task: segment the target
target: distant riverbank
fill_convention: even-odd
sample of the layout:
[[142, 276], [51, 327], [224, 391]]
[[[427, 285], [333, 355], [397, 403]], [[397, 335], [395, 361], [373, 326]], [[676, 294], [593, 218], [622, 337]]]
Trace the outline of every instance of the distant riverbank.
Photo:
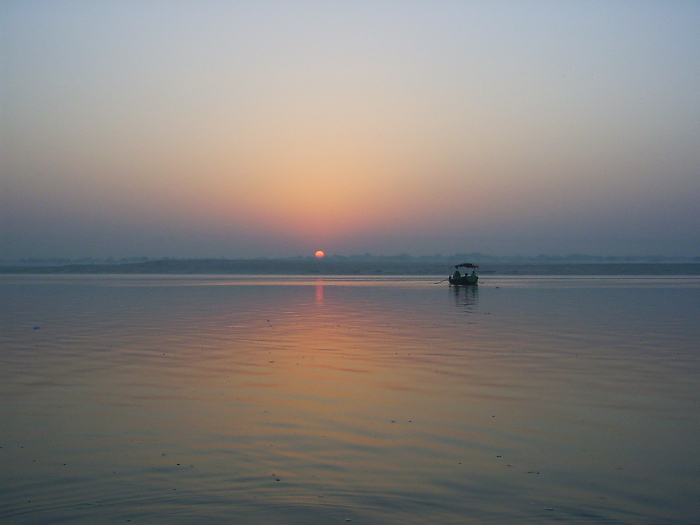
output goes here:
[[[198, 274], [249, 275], [414, 275], [445, 276], [455, 270], [451, 263], [427, 262], [416, 260], [359, 260], [337, 259], [312, 260], [304, 259], [188, 259], [172, 260], [168, 259], [131, 263], [68, 264], [64, 265], [0, 266], [0, 273], [7, 274], [153, 274], [194, 275]], [[528, 263], [524, 264], [480, 263], [478, 273], [483, 274], [514, 275], [700, 275], [700, 263]]]

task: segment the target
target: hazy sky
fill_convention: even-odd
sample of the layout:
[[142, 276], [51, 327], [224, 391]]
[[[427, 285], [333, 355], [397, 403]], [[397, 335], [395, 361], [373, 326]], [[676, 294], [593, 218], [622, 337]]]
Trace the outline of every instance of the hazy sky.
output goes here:
[[113, 256], [231, 257], [312, 255], [319, 248], [330, 254], [448, 254], [477, 251], [494, 254], [700, 255], [700, 1], [380, 1], [173, 1], [18, 1], [0, 0], [2, 129], [0, 157], [0, 258]]

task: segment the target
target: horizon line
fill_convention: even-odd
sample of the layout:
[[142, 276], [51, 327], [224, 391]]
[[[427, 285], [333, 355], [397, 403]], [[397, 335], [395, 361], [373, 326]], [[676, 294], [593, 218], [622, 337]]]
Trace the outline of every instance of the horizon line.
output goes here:
[[677, 261], [700, 262], [700, 255], [693, 256], [656, 254], [636, 255], [597, 255], [581, 253], [572, 253], [564, 255], [541, 254], [533, 255], [514, 254], [510, 255], [494, 255], [477, 252], [464, 252], [447, 255], [438, 254], [424, 255], [413, 255], [406, 253], [390, 255], [376, 255], [368, 252], [363, 254], [344, 255], [340, 254], [327, 254], [320, 259], [312, 255], [280, 256], [266, 256], [262, 255], [239, 257], [190, 256], [182, 257], [168, 256], [152, 257], [146, 256], [116, 257], [112, 256], [102, 257], [87, 256], [83, 257], [23, 257], [15, 259], [0, 259], [0, 265], [6, 266], [16, 264], [22, 265], [47, 263], [52, 265], [65, 264], [134, 264], [161, 261], [265, 261], [314, 260], [321, 264], [327, 260], [396, 260], [428, 262], [432, 261], [441, 262], [445, 260], [470, 258], [477, 261], [490, 262], [581, 262], [589, 261], [610, 262], [670, 262]]

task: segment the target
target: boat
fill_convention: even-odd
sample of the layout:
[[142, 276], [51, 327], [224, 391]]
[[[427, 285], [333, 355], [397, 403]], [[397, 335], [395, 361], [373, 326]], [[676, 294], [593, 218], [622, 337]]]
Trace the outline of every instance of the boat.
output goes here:
[[[477, 285], [478, 281], [478, 275], [476, 275], [475, 271], [479, 266], [469, 263], [463, 263], [461, 264], [455, 265], [455, 272], [452, 276], [448, 277], [449, 285]], [[460, 275], [459, 268], [463, 268], [472, 269], [471, 274], [465, 273], [464, 275]]]

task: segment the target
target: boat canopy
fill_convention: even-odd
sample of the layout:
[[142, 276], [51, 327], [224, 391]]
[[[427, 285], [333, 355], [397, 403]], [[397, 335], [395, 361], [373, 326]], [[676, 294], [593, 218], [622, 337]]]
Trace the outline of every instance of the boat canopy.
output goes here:
[[471, 263], [463, 263], [455, 265], [455, 268], [463, 267], [468, 268], [478, 268], [478, 266]]

